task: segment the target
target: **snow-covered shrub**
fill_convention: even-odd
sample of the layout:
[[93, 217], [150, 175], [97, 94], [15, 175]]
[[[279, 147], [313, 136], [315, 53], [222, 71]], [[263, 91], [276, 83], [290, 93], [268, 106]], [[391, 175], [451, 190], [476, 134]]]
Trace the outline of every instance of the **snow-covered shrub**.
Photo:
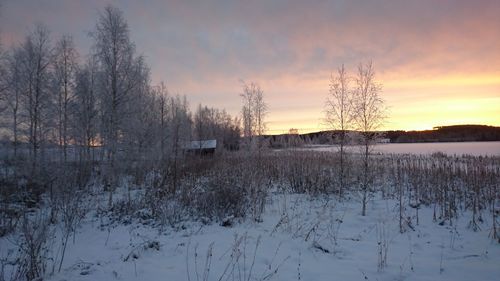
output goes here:
[[19, 240], [17, 241], [19, 248], [18, 247], [17, 267], [14, 280], [36, 280], [41, 277], [43, 277], [47, 269], [49, 258], [49, 250], [48, 245], [52, 235], [50, 227], [49, 218], [42, 214], [38, 214], [33, 217], [24, 216], [20, 226], [20, 233]]
[[73, 235], [73, 240], [74, 242], [77, 229], [80, 225], [88, 210], [88, 206], [86, 204], [84, 190], [80, 190], [75, 187], [75, 185], [64, 185], [64, 183], [69, 183], [71, 182], [62, 181], [58, 187], [58, 191], [54, 199], [55, 208], [59, 216], [59, 221], [58, 225], [61, 231], [61, 255], [59, 260], [58, 271], [60, 271], [64, 260], [66, 249], [70, 236]]
[[199, 216], [217, 219], [220, 220], [227, 216], [244, 217], [246, 213], [248, 200], [247, 199], [247, 192], [241, 181], [240, 175], [238, 175], [228, 170], [223, 170], [214, 173], [206, 178], [206, 182], [196, 190], [194, 194], [195, 206]]
[[[188, 162], [191, 166], [184, 168], [184, 173], [175, 196], [167, 200], [177, 200], [196, 218], [207, 218], [217, 220], [221, 220], [226, 217], [230, 216], [238, 218], [249, 217], [254, 220], [258, 221], [264, 209], [265, 202], [271, 181], [269, 180], [265, 171], [257, 163], [256, 158], [238, 153], [234, 153], [227, 157], [211, 158], [199, 158], [195, 161]], [[266, 160], [261, 159], [262, 163]]]
[[335, 167], [328, 158], [334, 155], [326, 155], [323, 153], [297, 151], [293, 151], [289, 154], [283, 155], [283, 160], [284, 176], [292, 192], [313, 194], [329, 193], [333, 191], [333, 187], [336, 179], [333, 175], [332, 170]]
[[0, 180], [0, 237], [8, 234], [14, 230], [20, 217], [22, 213], [22, 207], [14, 202], [13, 198], [16, 193], [17, 185], [13, 183], [6, 180]]

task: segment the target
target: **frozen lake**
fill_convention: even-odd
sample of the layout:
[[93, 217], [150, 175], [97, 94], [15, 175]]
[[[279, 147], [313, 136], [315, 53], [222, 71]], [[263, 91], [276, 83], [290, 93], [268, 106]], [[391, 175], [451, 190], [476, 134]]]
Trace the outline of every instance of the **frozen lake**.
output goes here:
[[[404, 154], [408, 153], [413, 154], [431, 154], [437, 152], [441, 152], [450, 155], [463, 155], [465, 154], [477, 156], [500, 156], [500, 141], [496, 141], [494, 142], [450, 142], [428, 143], [395, 143], [379, 144], [375, 145], [374, 152], [377, 153], [389, 153]], [[338, 146], [312, 146], [306, 148], [321, 151], [336, 151]], [[350, 146], [349, 149], [354, 152], [358, 151], [362, 148], [359, 146]]]

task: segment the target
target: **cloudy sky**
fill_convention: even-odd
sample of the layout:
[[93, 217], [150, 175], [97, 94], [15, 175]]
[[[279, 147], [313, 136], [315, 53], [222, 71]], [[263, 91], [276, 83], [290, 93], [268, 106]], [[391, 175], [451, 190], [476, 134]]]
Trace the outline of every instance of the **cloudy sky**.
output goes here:
[[390, 110], [386, 125], [386, 129], [429, 129], [437, 125], [462, 124], [483, 124], [500, 126], [500, 1], [448, 1], [444, 0], [386, 1], [286, 1], [282, 0], [254, 1], [195, 1], [185, 0], [113, 1], [91, 0], [72, 1], [54, 0], [1, 0], [0, 28], [2, 45], [7, 46], [20, 42], [36, 22], [44, 23], [52, 32], [54, 40], [65, 34], [72, 34], [82, 56], [88, 53], [92, 43], [87, 34], [94, 28], [100, 10], [110, 3], [123, 11], [139, 53], [144, 54], [151, 68], [153, 84], [164, 81], [172, 93], [186, 94], [193, 107], [199, 103], [227, 109], [231, 114], [238, 114], [241, 104], [239, 96], [243, 80], [259, 82], [264, 91], [270, 112], [267, 119], [270, 133], [281, 133], [297, 127], [302, 132], [323, 129], [324, 104], [328, 91], [330, 74], [343, 63], [352, 73], [360, 62], [373, 61], [377, 78], [383, 85], [382, 96]]

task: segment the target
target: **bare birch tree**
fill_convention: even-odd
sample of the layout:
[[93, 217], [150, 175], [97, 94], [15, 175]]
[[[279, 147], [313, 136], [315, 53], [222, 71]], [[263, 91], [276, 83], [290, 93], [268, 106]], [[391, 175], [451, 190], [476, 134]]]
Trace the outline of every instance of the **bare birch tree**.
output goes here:
[[253, 92], [245, 83], [244, 87], [243, 94], [240, 94], [243, 103], [242, 108], [242, 117], [243, 135], [247, 149], [250, 149], [252, 144], [254, 135], [253, 133], [254, 121], [254, 117], [252, 113], [253, 101]]
[[348, 130], [353, 128], [353, 115], [354, 111], [353, 98], [354, 92], [350, 85], [351, 79], [346, 72], [343, 64], [337, 71], [337, 74], [331, 76], [329, 94], [326, 103], [326, 123], [334, 130], [339, 131], [338, 139], [340, 158], [339, 183], [339, 187], [338, 194], [341, 199], [345, 188], [346, 158], [345, 146], [349, 143], [347, 132]]
[[[4, 94], [7, 90], [9, 86], [8, 79], [6, 79], [7, 77], [7, 67], [8, 57], [6, 53], [4, 52], [1, 41], [1, 35], [0, 37], [0, 102], [5, 99], [5, 95]], [[2, 112], [2, 111], [0, 106], [0, 113]]]
[[93, 156], [91, 153], [91, 149], [96, 143], [97, 132], [98, 128], [97, 107], [97, 87], [98, 75], [97, 62], [95, 56], [90, 56], [85, 64], [76, 72], [75, 83], [75, 92], [74, 103], [76, 107], [73, 122], [77, 142], [80, 147], [80, 159], [85, 162], [93, 160]]
[[254, 131], [257, 136], [263, 136], [266, 131], [266, 125], [265, 118], [268, 112], [268, 107], [265, 101], [264, 100], [263, 91], [260, 87], [259, 85], [255, 84], [255, 86], [253, 86], [254, 96], [254, 110], [255, 120], [255, 127]]
[[26, 37], [25, 42], [21, 45], [22, 53], [22, 80], [24, 85], [23, 96], [23, 105], [28, 117], [29, 139], [33, 172], [36, 172], [40, 146], [43, 141], [45, 130], [45, 118], [48, 116], [46, 110], [48, 109], [50, 98], [49, 86], [50, 78], [50, 69], [52, 54], [48, 29], [41, 25], [37, 25], [32, 33]]
[[[0, 31], [0, 77], [6, 77], [7, 73], [6, 67], [4, 67], [4, 65], [6, 57], [3, 48], [1, 34], [1, 28]], [[2, 102], [5, 98], [6, 97], [2, 94], [7, 90], [8, 86], [7, 80], [5, 79], [0, 78], [0, 102]], [[0, 15], [1, 17], [2, 9], [2, 3], [0, 3]], [[1, 106], [4, 105], [0, 103], [0, 113], [1, 113], [3, 108]]]
[[167, 126], [168, 124], [168, 91], [166, 85], [162, 81], [158, 86], [154, 88], [155, 95], [158, 101], [159, 111], [159, 129], [159, 133], [158, 131], [160, 146], [160, 160], [166, 159], [166, 149], [168, 134]]
[[21, 48], [13, 48], [6, 60], [6, 65], [5, 72], [2, 76], [5, 87], [3, 93], [7, 110], [8, 118], [11, 122], [10, 126], [13, 139], [13, 148], [14, 158], [17, 159], [18, 146], [19, 142], [19, 128], [21, 120], [21, 100], [23, 92], [22, 69], [22, 65], [23, 54]]
[[[240, 135], [239, 120], [235, 120], [224, 110], [220, 110], [216, 108], [207, 107], [200, 104], [193, 116], [193, 125], [194, 135], [198, 140], [217, 139], [218, 149], [236, 149]], [[200, 147], [201, 149], [201, 142]]]
[[200, 140], [200, 150], [202, 143], [201, 141], [209, 138], [213, 138], [212, 126], [213, 120], [211, 120], [211, 110], [207, 106], [203, 106], [199, 104], [195, 113], [194, 114], [193, 122], [194, 128], [194, 134], [197, 139]]
[[[252, 148], [253, 145], [256, 145], [260, 152], [261, 144], [261, 138], [266, 130], [265, 118], [268, 112], [268, 107], [264, 99], [264, 93], [260, 86], [254, 82], [249, 83], [251, 84], [244, 83], [243, 88], [243, 92], [241, 95], [243, 102], [242, 111], [243, 135], [247, 142], [248, 148]], [[257, 137], [257, 141], [255, 143], [255, 137]]]
[[109, 189], [109, 205], [112, 205], [112, 196], [117, 183], [116, 180], [117, 173], [116, 160], [121, 133], [125, 124], [125, 119], [128, 115], [130, 107], [126, 105], [133, 101], [135, 91], [142, 81], [138, 77], [143, 69], [141, 66], [142, 58], [135, 57], [135, 45], [130, 41], [128, 25], [125, 20], [121, 11], [111, 6], [107, 6], [99, 18], [98, 22], [94, 31], [91, 35], [95, 41], [94, 48], [99, 62], [101, 75], [100, 98], [102, 121], [103, 124], [101, 134], [109, 163], [109, 169], [107, 173], [110, 181], [108, 185]]
[[58, 142], [62, 152], [64, 162], [67, 162], [67, 148], [69, 139], [68, 132], [68, 127], [70, 124], [70, 104], [73, 100], [74, 96], [75, 78], [76, 71], [78, 66], [77, 62], [78, 54], [74, 46], [72, 37], [68, 35], [64, 35], [56, 44], [54, 52], [54, 73], [57, 89], [57, 112]]
[[171, 175], [169, 190], [170, 195], [175, 196], [178, 188], [179, 180], [179, 170], [180, 162], [183, 158], [184, 154], [183, 149], [184, 144], [189, 140], [191, 129], [191, 115], [189, 111], [189, 106], [186, 97], [177, 96], [170, 97], [170, 107], [169, 111], [170, 115], [170, 124], [169, 129], [171, 158], [170, 156], [169, 170], [167, 174]]
[[355, 104], [355, 123], [361, 135], [363, 147], [363, 173], [361, 185], [362, 197], [362, 215], [366, 216], [366, 207], [368, 199], [367, 195], [372, 181], [369, 159], [371, 149], [375, 142], [378, 135], [376, 132], [384, 122], [386, 109], [384, 103], [380, 95], [383, 86], [375, 80], [375, 73], [372, 62], [365, 64], [359, 64], [357, 74], [355, 80], [355, 96], [354, 100]]

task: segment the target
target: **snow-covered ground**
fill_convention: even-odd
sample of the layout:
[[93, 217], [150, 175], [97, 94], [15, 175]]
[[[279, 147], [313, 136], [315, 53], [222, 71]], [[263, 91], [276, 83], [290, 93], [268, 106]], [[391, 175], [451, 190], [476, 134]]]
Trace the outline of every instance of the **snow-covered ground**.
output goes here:
[[[488, 237], [492, 223], [486, 216], [480, 231], [475, 232], [466, 228], [471, 216], [465, 212], [453, 226], [432, 221], [432, 207], [425, 207], [419, 211], [419, 226], [414, 218], [415, 210], [407, 210], [407, 215], [412, 217], [413, 230], [409, 228], [403, 233], [399, 233], [398, 206], [394, 200], [374, 199], [370, 202], [367, 217], [360, 216], [360, 203], [354, 198], [340, 202], [322, 197], [311, 198], [305, 195], [273, 194], [269, 199], [262, 222], [238, 221], [231, 227], [225, 227], [215, 224], [204, 225], [197, 222], [187, 222], [177, 227], [164, 229], [135, 222], [129, 224], [115, 223], [110, 225], [89, 214], [77, 232], [75, 242], [69, 243], [62, 270], [47, 279], [55, 281], [72, 280], [284, 280], [500, 280], [500, 245]], [[15, 251], [16, 245], [12, 244], [13, 237], [0, 238], [0, 251], [3, 255], [10, 249]], [[387, 257], [387, 266], [379, 269], [380, 255]]]
[[[375, 153], [413, 154], [426, 155], [438, 152], [444, 153], [448, 155], [463, 155], [486, 156], [500, 156], [500, 141], [494, 141], [492, 142], [451, 142], [429, 143], [390, 143], [376, 144], [373, 149]], [[315, 145], [304, 148], [307, 149], [311, 149], [317, 151], [336, 151], [339, 149], [335, 146], [329, 145]], [[348, 150], [355, 153], [360, 151], [364, 148], [360, 146], [348, 146]]]

